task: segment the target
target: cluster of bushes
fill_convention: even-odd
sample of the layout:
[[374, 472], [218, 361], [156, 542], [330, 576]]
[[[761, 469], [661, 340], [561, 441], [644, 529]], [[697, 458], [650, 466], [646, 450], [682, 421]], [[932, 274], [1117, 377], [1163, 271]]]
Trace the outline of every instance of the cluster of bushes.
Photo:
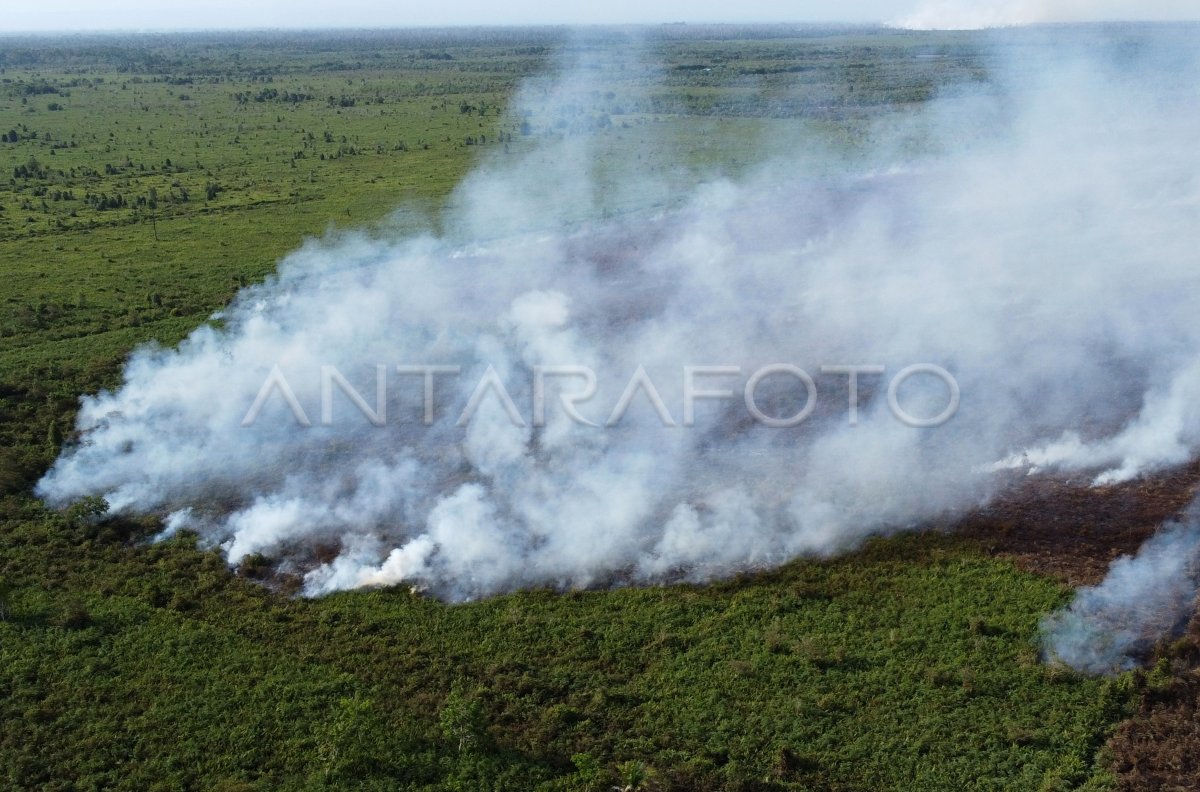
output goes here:
[[272, 88], [267, 88], [252, 94], [248, 91], [234, 93], [233, 98], [240, 105], [245, 105], [252, 101], [258, 103], [275, 102], [295, 104], [313, 100], [314, 96], [309, 93], [282, 91]]
[[13, 179], [46, 179], [49, 173], [35, 157], [30, 157], [28, 161], [24, 164], [16, 166], [13, 170]]

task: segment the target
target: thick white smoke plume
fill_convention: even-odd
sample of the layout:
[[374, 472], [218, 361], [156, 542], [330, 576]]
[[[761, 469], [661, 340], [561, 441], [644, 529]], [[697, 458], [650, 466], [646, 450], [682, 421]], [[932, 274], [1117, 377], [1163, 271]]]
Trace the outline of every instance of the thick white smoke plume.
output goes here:
[[[346, 235], [310, 243], [281, 262], [278, 276], [241, 294], [216, 326], [200, 328], [176, 350], [140, 349], [129, 362], [121, 390], [84, 399], [79, 421], [83, 442], [65, 453], [39, 487], [53, 504], [100, 492], [116, 510], [158, 513], [224, 547], [232, 564], [260, 552], [305, 575], [307, 593], [402, 582], [454, 600], [528, 586], [566, 587], [712, 577], [850, 548], [869, 535], [928, 524], [987, 501], [1014, 464], [1079, 464], [1116, 480], [1196, 454], [1200, 284], [1195, 240], [1200, 238], [1200, 87], [1191, 42], [1176, 44], [1169, 68], [1089, 61], [1032, 64], [1030, 53], [974, 96], [958, 89], [919, 112], [892, 114], [872, 130], [876, 148], [831, 171], [821, 138], [797, 132], [792, 158], [769, 160], [750, 177], [704, 179], [684, 198], [611, 137], [619, 134], [587, 107], [609, 78], [586, 67], [524, 93], [540, 130], [550, 107], [570, 108], [556, 134], [519, 159], [490, 158], [458, 190], [443, 233], [388, 240]], [[797, 428], [775, 429], [751, 419], [740, 394], [748, 376], [769, 363], [798, 365], [816, 379], [817, 409]], [[886, 396], [890, 379], [907, 366], [923, 362], [947, 368], [961, 387], [962, 407], [943, 427], [919, 429], [897, 420]], [[583, 377], [549, 378], [543, 427], [535, 425], [533, 372], [536, 366], [580, 366], [596, 372], [596, 396], [576, 406], [593, 427], [572, 421], [555, 396], [584, 390]], [[947, 404], [946, 384], [920, 374], [894, 394], [908, 414], [931, 417]], [[764, 412], [786, 417], [805, 403], [804, 388], [789, 374], [765, 380], [757, 393]], [[322, 366], [335, 366], [373, 411], [380, 369], [387, 405], [375, 424], [330, 380], [331, 415], [322, 410]], [[685, 426], [684, 366], [739, 367], [740, 375], [700, 376], [696, 387], [739, 394], [697, 402], [693, 426]], [[641, 366], [675, 425], [667, 426], [642, 388], [616, 426], [603, 426]], [[848, 419], [848, 378], [821, 366], [883, 365], [885, 374], [862, 373], [857, 426]], [[301, 427], [280, 386], [270, 390], [257, 421], [242, 425], [276, 365], [311, 426]], [[460, 375], [433, 374], [435, 420], [425, 427], [423, 377], [396, 366], [461, 366]], [[674, 199], [668, 210], [611, 216], [611, 208]], [[481, 381], [492, 386], [465, 427], [457, 421]], [[505, 387], [521, 420], [513, 422], [495, 384]]]
[[1047, 618], [1042, 625], [1048, 655], [1079, 670], [1091, 673], [1110, 673], [1132, 668], [1159, 638], [1183, 627], [1196, 607], [1197, 586], [1200, 580], [1200, 514], [1194, 506], [1187, 520], [1168, 527], [1153, 537], [1133, 556], [1125, 556], [1114, 562], [1104, 581], [1097, 586], [1080, 589], [1070, 607]]
[[1200, 441], [1200, 361], [1180, 368], [1162, 387], [1147, 391], [1140, 415], [1119, 433], [1087, 442], [1075, 431], [1067, 431], [1057, 440], [1010, 456], [997, 464], [995, 468], [1027, 468], [1034, 473], [1046, 470], [1083, 471], [1101, 471], [1094, 477], [1093, 484], [1099, 486], [1122, 483], [1134, 479], [1148, 471], [1182, 464], [1191, 460]]

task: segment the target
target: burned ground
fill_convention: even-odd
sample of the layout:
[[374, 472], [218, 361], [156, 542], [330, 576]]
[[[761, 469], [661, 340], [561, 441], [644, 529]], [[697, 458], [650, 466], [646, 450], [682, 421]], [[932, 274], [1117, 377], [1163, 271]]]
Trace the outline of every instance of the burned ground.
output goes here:
[[1103, 578], [1113, 559], [1132, 553], [1165, 522], [1178, 515], [1191, 502], [1200, 484], [1200, 464], [1194, 464], [1134, 481], [1106, 487], [1092, 487], [1086, 473], [1072, 477], [1034, 476], [1016, 482], [1008, 494], [963, 519], [956, 531], [975, 540], [990, 553], [1010, 559], [1021, 568], [1060, 580], [1073, 587], [1095, 584]]

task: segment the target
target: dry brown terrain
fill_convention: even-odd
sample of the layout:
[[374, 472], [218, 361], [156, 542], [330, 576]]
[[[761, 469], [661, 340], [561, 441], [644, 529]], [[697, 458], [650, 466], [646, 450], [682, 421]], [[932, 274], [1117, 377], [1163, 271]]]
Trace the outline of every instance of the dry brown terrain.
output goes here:
[[1134, 482], [1102, 488], [1089, 487], [1087, 475], [1068, 479], [1047, 476], [1028, 477], [1008, 494], [963, 521], [957, 530], [978, 541], [987, 551], [1013, 560], [1019, 567], [1062, 580], [1071, 586], [1092, 585], [1101, 581], [1114, 558], [1132, 553], [1165, 522], [1178, 515], [1190, 503], [1200, 485], [1200, 462]]

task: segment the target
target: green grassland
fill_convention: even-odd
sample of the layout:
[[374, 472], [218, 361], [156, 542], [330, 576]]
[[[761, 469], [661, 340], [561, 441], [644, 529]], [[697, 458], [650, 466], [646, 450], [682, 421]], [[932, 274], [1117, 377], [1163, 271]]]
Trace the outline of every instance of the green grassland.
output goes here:
[[[627, 789], [842, 790], [1104, 789], [1110, 784], [1100, 746], [1154, 675], [1088, 680], [1038, 662], [1038, 618], [1065, 601], [1068, 591], [939, 533], [882, 541], [840, 561], [798, 561], [781, 570], [712, 586], [562, 593], [526, 592], [453, 607], [401, 590], [357, 592], [304, 601], [256, 580], [253, 563], [236, 574], [188, 535], [152, 545], [155, 520], [95, 519], [91, 502], [57, 514], [31, 498], [30, 488], [70, 436], [78, 395], [118, 384], [122, 359], [139, 343], [174, 344], [309, 236], [350, 228], [381, 234], [439, 225], [455, 184], [481, 159], [520, 155], [546, 137], [586, 135], [599, 152], [601, 184], [632, 163], [661, 171], [675, 201], [701, 173], [741, 173], [764, 150], [816, 134], [831, 157], [868, 148], [874, 121], [925, 102], [946, 85], [987, 80], [988, 63], [969, 36], [888, 34], [877, 31], [679, 28], [653, 32], [646, 43], [656, 65], [625, 65], [610, 85], [580, 88], [575, 103], [517, 115], [510, 104], [522, 81], [563, 62], [567, 33], [558, 30], [448, 31], [0, 39], [0, 618], [0, 786], [7, 789]], [[591, 31], [575, 45], [608, 54], [625, 32]]]

